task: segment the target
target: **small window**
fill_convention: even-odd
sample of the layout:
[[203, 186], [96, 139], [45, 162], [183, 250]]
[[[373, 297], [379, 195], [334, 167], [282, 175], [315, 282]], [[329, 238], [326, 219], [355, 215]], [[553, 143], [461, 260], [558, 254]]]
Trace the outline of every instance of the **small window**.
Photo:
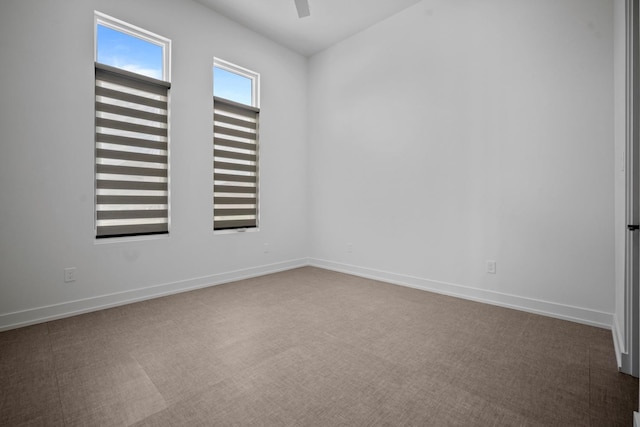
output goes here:
[[214, 150], [214, 230], [240, 230], [258, 227], [258, 167], [259, 89], [259, 74], [215, 58], [214, 63], [213, 78], [214, 136], [213, 140]]
[[163, 79], [163, 67], [162, 60], [163, 56], [162, 47], [158, 45], [122, 32], [106, 26], [102, 24], [97, 24], [97, 54], [96, 62], [150, 77], [161, 80]]
[[214, 57], [213, 82], [214, 96], [242, 104], [254, 107], [259, 108], [259, 74], [247, 69]]
[[95, 19], [95, 129], [96, 237], [100, 238], [169, 233], [169, 179], [168, 170], [169, 136], [168, 125], [169, 103], [169, 67], [170, 41], [164, 38], [96, 12]]
[[218, 67], [214, 67], [214, 92], [215, 96], [247, 105], [253, 105], [252, 98], [252, 80], [249, 78], [226, 70]]

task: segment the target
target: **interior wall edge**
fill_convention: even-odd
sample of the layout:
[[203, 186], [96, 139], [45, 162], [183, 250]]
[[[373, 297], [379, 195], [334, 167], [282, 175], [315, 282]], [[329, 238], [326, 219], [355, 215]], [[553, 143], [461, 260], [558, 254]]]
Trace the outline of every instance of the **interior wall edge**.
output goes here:
[[308, 265], [308, 261], [305, 257], [286, 261], [258, 266], [167, 283], [105, 295], [61, 303], [8, 313], [0, 314], [0, 332], [8, 330], [45, 322], [132, 303], [208, 287], [297, 268]]
[[613, 314], [585, 308], [572, 306], [476, 288], [468, 286], [406, 275], [315, 258], [310, 258], [308, 265], [393, 284], [410, 287], [422, 290], [450, 296], [527, 312], [579, 323], [611, 330], [613, 322]]

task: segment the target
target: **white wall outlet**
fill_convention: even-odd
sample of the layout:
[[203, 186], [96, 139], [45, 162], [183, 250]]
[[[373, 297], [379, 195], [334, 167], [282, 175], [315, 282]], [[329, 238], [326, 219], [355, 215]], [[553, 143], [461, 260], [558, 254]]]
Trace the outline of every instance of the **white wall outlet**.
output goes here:
[[346, 245], [346, 252], [348, 253], [352, 253], [353, 251], [353, 244], [350, 243]]
[[496, 274], [496, 261], [491, 260], [487, 260], [486, 263], [486, 267], [487, 273], [494, 274]]
[[64, 281], [67, 282], [72, 282], [76, 281], [76, 269], [75, 267], [71, 267], [69, 268], [65, 268], [64, 271]]
[[270, 252], [270, 248], [268, 243], [264, 243], [263, 246], [263, 250], [265, 254], [269, 253]]

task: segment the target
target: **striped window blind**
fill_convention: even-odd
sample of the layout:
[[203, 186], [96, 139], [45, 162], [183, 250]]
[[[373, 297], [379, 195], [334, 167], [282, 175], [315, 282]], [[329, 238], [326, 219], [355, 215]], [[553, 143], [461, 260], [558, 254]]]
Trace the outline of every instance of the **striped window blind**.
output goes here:
[[214, 230], [253, 228], [257, 227], [258, 217], [258, 142], [259, 112], [258, 108], [234, 102], [214, 96]]
[[168, 233], [169, 206], [168, 193], [168, 91], [170, 83], [101, 64], [95, 63], [95, 97], [96, 219], [96, 234], [97, 238]]

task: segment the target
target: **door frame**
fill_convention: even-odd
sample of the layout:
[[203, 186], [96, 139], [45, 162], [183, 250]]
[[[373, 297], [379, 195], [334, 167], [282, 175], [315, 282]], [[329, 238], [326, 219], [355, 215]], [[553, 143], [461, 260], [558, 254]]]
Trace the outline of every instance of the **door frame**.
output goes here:
[[[639, 41], [639, 0], [625, 0], [626, 38], [626, 97], [625, 119], [626, 127], [625, 131], [626, 159], [626, 190], [625, 213], [627, 225], [640, 225], [640, 146], [639, 142], [640, 122], [639, 118], [640, 108], [640, 80], [638, 75], [640, 71], [638, 53]], [[627, 228], [625, 235], [625, 254], [624, 339], [622, 346], [620, 371], [638, 377], [640, 365], [640, 325], [639, 321], [640, 305], [640, 230], [631, 230]]]

